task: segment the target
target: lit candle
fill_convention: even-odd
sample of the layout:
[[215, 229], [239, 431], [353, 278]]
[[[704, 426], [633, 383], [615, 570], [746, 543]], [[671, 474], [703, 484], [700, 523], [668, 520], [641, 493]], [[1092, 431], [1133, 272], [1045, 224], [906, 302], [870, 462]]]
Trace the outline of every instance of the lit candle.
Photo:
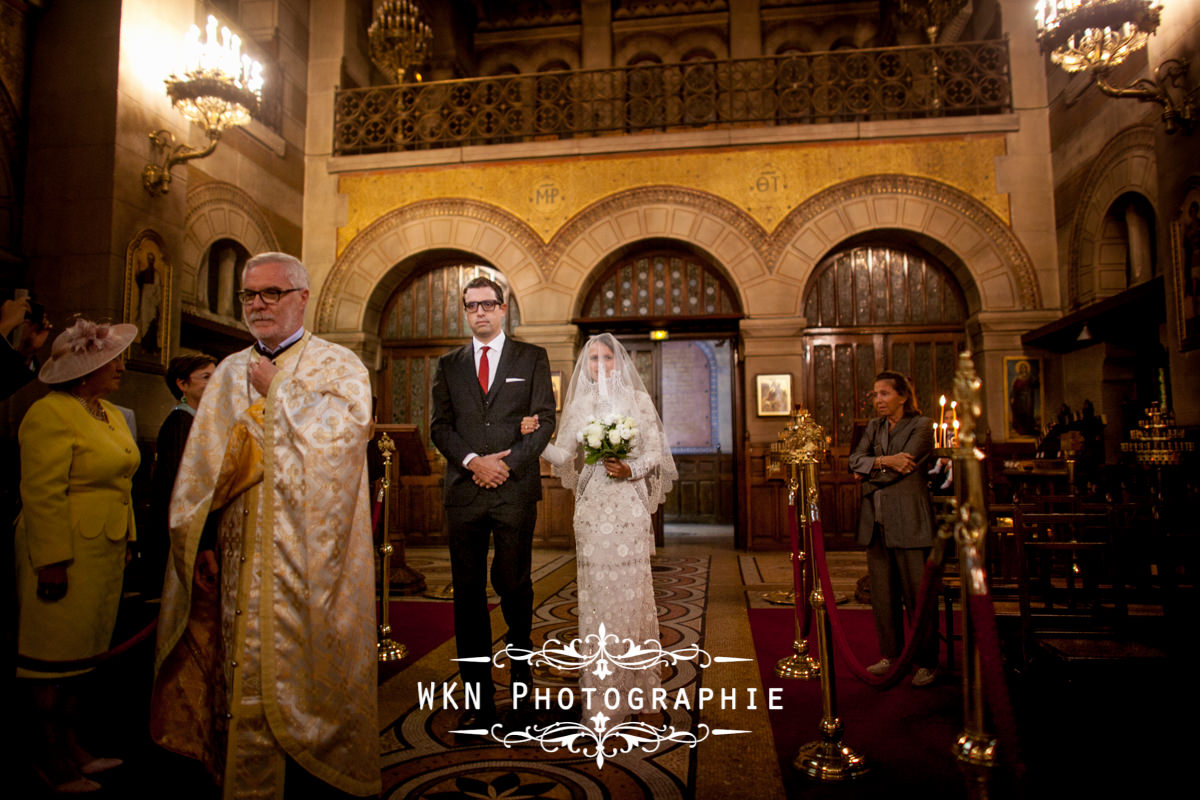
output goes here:
[[934, 422], [932, 425], [934, 441], [934, 446], [939, 448], [938, 435], [938, 423]]
[[951, 447], [958, 447], [958, 440], [957, 440], [960, 424], [958, 420], [954, 419], [952, 422], [952, 426], [953, 430]]
[[941, 446], [943, 447], [947, 446], [947, 425], [944, 421], [940, 424], [941, 438]]

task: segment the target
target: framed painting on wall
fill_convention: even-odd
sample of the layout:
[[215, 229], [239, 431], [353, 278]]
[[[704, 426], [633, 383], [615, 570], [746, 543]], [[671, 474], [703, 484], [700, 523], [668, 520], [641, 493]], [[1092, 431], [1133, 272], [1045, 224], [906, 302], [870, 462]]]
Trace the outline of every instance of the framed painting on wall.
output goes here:
[[1043, 388], [1042, 359], [1036, 357], [1016, 356], [1005, 356], [1004, 361], [1004, 404], [1005, 433], [1007, 441], [1036, 440], [1042, 431], [1043, 411]]
[[1200, 179], [1194, 178], [1189, 183], [1190, 187], [1179, 210], [1171, 224], [1172, 267], [1176, 306], [1177, 331], [1180, 351], [1186, 351], [1200, 347]]
[[550, 374], [551, 383], [554, 397], [556, 412], [561, 412], [563, 400], [562, 395], [562, 391], [563, 375], [561, 370], [552, 370]]
[[761, 417], [780, 416], [788, 416], [792, 409], [792, 374], [763, 374], [756, 376], [757, 415]]
[[135, 324], [139, 330], [129, 350], [129, 365], [148, 371], [164, 373], [169, 360], [170, 332], [170, 288], [171, 270], [164, 240], [155, 230], [143, 229], [134, 236], [127, 247], [125, 281], [124, 322]]

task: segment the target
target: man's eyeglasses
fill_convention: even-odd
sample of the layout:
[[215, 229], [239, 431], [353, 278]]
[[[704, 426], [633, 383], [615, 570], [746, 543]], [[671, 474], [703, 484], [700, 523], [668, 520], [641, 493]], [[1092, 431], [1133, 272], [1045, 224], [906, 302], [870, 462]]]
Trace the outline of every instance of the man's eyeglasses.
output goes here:
[[298, 288], [282, 289], [274, 287], [270, 287], [259, 291], [249, 290], [241, 290], [236, 294], [244, 306], [252, 303], [256, 297], [260, 297], [266, 305], [272, 305], [278, 303], [283, 296], [293, 292], [301, 291], [303, 288]]
[[464, 302], [464, 307], [466, 311], [472, 313], [481, 308], [486, 312], [491, 312], [502, 304], [498, 301], [494, 300], [486, 300], [482, 301], [472, 301]]

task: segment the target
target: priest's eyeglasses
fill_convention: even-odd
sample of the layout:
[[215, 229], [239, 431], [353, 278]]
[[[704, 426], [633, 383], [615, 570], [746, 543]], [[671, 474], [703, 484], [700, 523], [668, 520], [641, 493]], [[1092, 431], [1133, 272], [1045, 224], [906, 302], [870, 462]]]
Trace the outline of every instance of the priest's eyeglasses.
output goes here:
[[295, 288], [283, 289], [275, 287], [271, 287], [259, 291], [251, 290], [242, 290], [236, 293], [243, 305], [250, 305], [256, 297], [260, 297], [265, 304], [269, 305], [273, 305], [279, 302], [282, 297], [293, 292], [301, 291], [303, 288]]
[[481, 307], [484, 312], [491, 312], [501, 305], [500, 301], [492, 300], [485, 300], [483, 301], [470, 301], [464, 302], [464, 307], [466, 311], [472, 313]]

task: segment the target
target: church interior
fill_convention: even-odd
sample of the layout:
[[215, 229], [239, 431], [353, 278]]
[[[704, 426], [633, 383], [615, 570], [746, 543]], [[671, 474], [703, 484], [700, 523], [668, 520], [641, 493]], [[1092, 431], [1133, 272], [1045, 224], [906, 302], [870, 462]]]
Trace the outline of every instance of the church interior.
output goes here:
[[[875, 797], [893, 788], [934, 797], [1041, 796], [1157, 785], [1180, 764], [1197, 699], [1191, 674], [1200, 536], [1188, 511], [1200, 494], [1200, 64], [1200, 1], [1185, 0], [0, 0], [0, 295], [28, 298], [57, 332], [77, 317], [139, 326], [114, 403], [131, 411], [142, 466], [132, 483], [140, 536], [161, 536], [148, 517], [156, 434], [175, 402], [163, 379], [172, 357], [201, 352], [220, 359], [253, 344], [237, 299], [247, 259], [274, 250], [301, 258], [311, 278], [304, 328], [357, 354], [370, 372], [379, 430], [404, 443], [384, 502], [392, 625], [408, 656], [379, 666], [384, 797]], [[441, 457], [430, 441], [431, 391], [439, 357], [471, 339], [460, 305], [464, 285], [482, 275], [506, 288], [505, 335], [546, 348], [559, 400], [586, 337], [611, 331], [628, 350], [663, 419], [680, 477], [655, 519], [655, 585], [664, 640], [745, 661], [668, 669], [693, 706], [666, 715], [683, 730], [728, 733], [602, 760], [525, 745], [453, 746], [451, 715], [420, 707], [417, 687], [454, 676]], [[847, 459], [871, 417], [874, 376], [887, 369], [906, 375], [955, 475], [934, 493], [952, 540], [928, 614], [943, 640], [941, 678], [932, 691], [868, 686], [850, 661], [875, 661], [857, 532], [862, 488]], [[545, 466], [534, 544], [539, 636], [569, 638], [573, 616], [573, 497]], [[154, 750], [137, 723], [150, 677], [143, 643], [96, 670], [122, 689], [119, 738], [132, 754], [109, 797], [156, 796], [191, 771]], [[870, 773], [806, 774], [796, 748], [831, 733], [836, 716], [874, 766]], [[17, 430], [27, 409], [49, 389], [35, 379], [0, 405], [5, 503], [17, 503]], [[807, 576], [827, 570], [835, 602], [801, 628], [792, 567], [807, 550]], [[842, 680], [778, 677], [796, 639]], [[800, 425], [816, 430], [818, 456], [792, 458]], [[701, 686], [736, 699], [697, 709]], [[178, 794], [209, 797], [202, 770]], [[1045, 605], [1074, 613], [1068, 628], [1054, 628]], [[534, 672], [544, 686], [572, 686], [561, 672]], [[113, 644], [141, 628], [122, 617]], [[6, 642], [16, 656], [11, 590]]]

